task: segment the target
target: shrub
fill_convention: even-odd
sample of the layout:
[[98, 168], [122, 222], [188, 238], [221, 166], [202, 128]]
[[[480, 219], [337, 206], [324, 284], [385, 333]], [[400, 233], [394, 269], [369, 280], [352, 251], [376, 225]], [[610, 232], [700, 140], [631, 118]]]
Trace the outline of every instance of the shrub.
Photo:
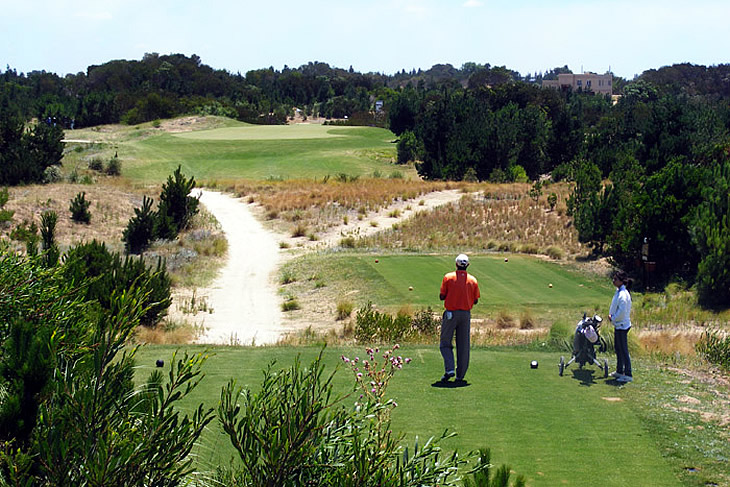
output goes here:
[[554, 246], [549, 246], [546, 250], [546, 255], [555, 260], [562, 260], [564, 257], [564, 252], [562, 248], [552, 245]]
[[85, 284], [84, 296], [87, 301], [97, 302], [102, 309], [112, 310], [114, 296], [133, 288], [140, 289], [143, 293], [142, 303], [143, 307], [139, 322], [146, 326], [155, 326], [164, 318], [171, 303], [171, 281], [160, 258], [155, 269], [148, 268], [142, 258], [127, 256], [123, 260], [119, 254], [110, 252], [103, 243], [93, 240], [92, 242], [79, 245], [70, 249], [64, 257], [63, 273], [67, 280], [78, 285]]
[[306, 235], [307, 233], [307, 229], [306, 225], [299, 223], [294, 229], [292, 232], [292, 237], [295, 238], [302, 237]]
[[14, 214], [14, 212], [9, 210], [4, 209], [4, 207], [7, 203], [9, 199], [9, 193], [8, 188], [2, 188], [0, 191], [0, 225], [5, 223], [11, 221]]
[[26, 220], [20, 224], [11, 232], [10, 237], [14, 240], [26, 243], [26, 251], [29, 256], [35, 256], [38, 252], [38, 242], [40, 241], [40, 237], [38, 233], [39, 229], [34, 221], [29, 224]]
[[556, 193], [553, 192], [548, 195], [547, 200], [548, 203], [551, 211], [554, 211], [558, 198]]
[[702, 336], [696, 345], [697, 352], [710, 362], [726, 369], [730, 370], [730, 335], [729, 335], [718, 330], [704, 331]]
[[570, 324], [564, 321], [557, 321], [551, 326], [546, 343], [552, 348], [570, 353], [572, 350], [573, 342], [573, 338], [575, 330], [575, 324]]
[[355, 248], [356, 246], [356, 241], [354, 237], [350, 236], [349, 236], [340, 240], [340, 246], [344, 248]]
[[339, 300], [336, 305], [336, 320], [340, 321], [346, 319], [350, 317], [354, 306], [352, 302], [344, 300]]
[[419, 333], [424, 335], [431, 336], [436, 334], [440, 325], [440, 319], [438, 315], [434, 313], [430, 306], [427, 308], [418, 310], [413, 316], [411, 320], [412, 327]]
[[529, 310], [525, 310], [522, 314], [520, 320], [520, 329], [526, 330], [527, 329], [532, 329], [536, 327], [536, 323], [535, 318]]
[[177, 406], [194, 389], [201, 378], [205, 356], [174, 355], [166, 378], [157, 370], [141, 385], [133, 382], [136, 348], [128, 346], [142, 310], [142, 290], [128, 289], [113, 298], [112, 311], [90, 310], [79, 294], [84, 287], [67, 281], [60, 268], [44, 269], [38, 260], [0, 254], [0, 374], [3, 378], [3, 405], [18, 405], [0, 411], [0, 483], [11, 485], [89, 485], [91, 477], [96, 485], [181, 485], [193, 471], [190, 453], [205, 427], [213, 419], [213, 412], [200, 405], [191, 416], [181, 413]]
[[501, 329], [515, 328], [515, 323], [514, 319], [508, 312], [504, 310], [500, 310], [497, 316], [496, 320], [497, 328]]
[[554, 168], [551, 174], [551, 178], [553, 182], [566, 181], [572, 181], [574, 176], [573, 163], [564, 163], [560, 164]]
[[509, 168], [509, 173], [510, 181], [513, 182], [523, 183], [528, 181], [528, 177], [524, 168], [520, 165], [514, 165]]
[[100, 158], [96, 157], [88, 161], [88, 169], [96, 171], [101, 173], [104, 169], [103, 165], [103, 161]]
[[360, 361], [342, 357], [350, 366], [358, 384], [378, 381], [379, 387], [373, 395], [369, 387], [354, 407], [341, 407], [344, 398], [332, 395], [335, 371], [325, 376], [322, 361], [322, 353], [305, 368], [298, 357], [290, 368], [277, 371], [270, 365], [257, 392], [240, 388], [231, 380], [222, 391], [218, 411], [218, 418], [238, 455], [240, 464], [230, 470], [219, 469], [216, 480], [222, 485], [239, 485], [272, 486], [305, 485], [333, 486], [366, 485], [389, 487], [408, 485], [434, 485], [451, 486], [460, 485], [456, 470], [467, 462], [456, 454], [442, 456], [438, 441], [449, 436], [445, 434], [411, 450], [402, 448], [390, 425], [390, 410], [396, 406], [394, 401], [383, 402], [388, 379], [407, 362], [390, 351], [381, 367], [373, 354], [372, 366], [359, 371]]
[[386, 313], [380, 313], [373, 308], [372, 302], [368, 302], [366, 305], [359, 309], [356, 315], [355, 336], [356, 340], [364, 343], [368, 343], [378, 341], [399, 341], [410, 337], [412, 333], [411, 318], [407, 313], [400, 312], [394, 317]]
[[88, 210], [91, 203], [85, 199], [85, 192], [77, 193], [77, 194], [70, 204], [69, 208], [72, 220], [78, 223], [84, 223], [89, 224], [92, 216]]
[[158, 210], [158, 229], [157, 236], [161, 238], [174, 238], [181, 231], [189, 227], [190, 222], [194, 215], [198, 213], [199, 199], [190, 195], [196, 184], [194, 178], [187, 179], [181, 172], [181, 166], [178, 166], [173, 175], [169, 176], [162, 188]]
[[462, 180], [466, 182], [478, 182], [478, 176], [475, 168], [473, 167], [469, 167], [465, 172], [463, 177]]
[[298, 301], [295, 296], [290, 295], [286, 299], [281, 306], [282, 311], [286, 312], [300, 309], [301, 307]]
[[130, 253], [139, 254], [148, 248], [155, 236], [156, 215], [152, 208], [152, 199], [145, 196], [143, 199], [143, 204], [141, 208], [134, 208], [135, 216], [130, 219], [127, 226], [123, 232], [122, 239], [125, 245], [125, 252]]
[[55, 183], [61, 181], [63, 178], [60, 167], [57, 165], [53, 165], [48, 167], [43, 171], [42, 182], [48, 184]]
[[55, 230], [58, 218], [56, 213], [53, 211], [44, 211], [41, 215], [41, 222], [40, 231], [42, 248], [46, 264], [48, 267], [55, 266], [58, 262], [60, 252], [56, 243], [55, 236]]
[[297, 277], [293, 271], [289, 269], [286, 269], [282, 271], [282, 273], [279, 282], [283, 285], [289, 284], [293, 282], [297, 281]]
[[121, 175], [121, 162], [119, 159], [117, 153], [109, 160], [105, 170], [105, 174], [112, 176], [117, 176]]

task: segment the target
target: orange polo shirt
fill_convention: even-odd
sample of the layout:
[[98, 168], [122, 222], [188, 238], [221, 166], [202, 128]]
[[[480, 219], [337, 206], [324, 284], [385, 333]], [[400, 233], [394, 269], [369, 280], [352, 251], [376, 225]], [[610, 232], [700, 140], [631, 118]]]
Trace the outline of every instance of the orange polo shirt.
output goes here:
[[445, 275], [442, 282], [440, 290], [440, 294], [446, 296], [444, 304], [445, 309], [452, 311], [457, 310], [471, 310], [475, 302], [480, 296], [479, 286], [476, 278], [469, 274], [464, 270], [456, 270]]

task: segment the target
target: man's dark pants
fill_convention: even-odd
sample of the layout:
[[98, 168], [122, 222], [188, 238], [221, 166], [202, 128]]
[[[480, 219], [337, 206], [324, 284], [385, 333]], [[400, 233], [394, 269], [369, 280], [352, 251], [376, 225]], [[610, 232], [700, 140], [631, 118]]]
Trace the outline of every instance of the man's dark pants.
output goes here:
[[[470, 342], [470, 311], [458, 310], [453, 311], [445, 311], [442, 317], [441, 333], [440, 338], [440, 349], [444, 362], [445, 369], [446, 373], [455, 371], [457, 379], [463, 379], [467, 371], [469, 364]], [[454, 357], [452, 340], [455, 333], [456, 339], [456, 345], [458, 366], [454, 368]]]

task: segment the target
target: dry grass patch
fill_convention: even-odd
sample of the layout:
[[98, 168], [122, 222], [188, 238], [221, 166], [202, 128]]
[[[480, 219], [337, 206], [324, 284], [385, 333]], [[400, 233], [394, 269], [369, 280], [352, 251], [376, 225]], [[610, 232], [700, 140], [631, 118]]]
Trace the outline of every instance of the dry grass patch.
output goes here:
[[[529, 184], [511, 184], [507, 185], [482, 184], [483, 191], [479, 197], [465, 196], [458, 202], [441, 206], [430, 212], [419, 213], [396, 228], [364, 239], [360, 245], [364, 247], [393, 249], [404, 248], [423, 251], [433, 251], [460, 248], [514, 252], [523, 252], [531, 254], [545, 253], [556, 260], [568, 255], [572, 256], [585, 254], [587, 249], [578, 242], [577, 233], [570, 218], [566, 216], [559, 202], [557, 210], [551, 212], [546, 201], [534, 202], [527, 194], [530, 188]], [[556, 184], [549, 187], [554, 192], [562, 194], [561, 202], [565, 200], [570, 191], [570, 186], [566, 184]]]
[[695, 345], [706, 329], [695, 328], [693, 329], [675, 329], [653, 330], [639, 330], [637, 333], [637, 338], [643, 349], [652, 354], [658, 354], [690, 356], [696, 355]]
[[178, 322], [167, 319], [155, 328], [139, 327], [135, 333], [134, 341], [139, 344], [174, 344], [191, 343], [199, 336], [202, 330], [198, 326], [190, 324], [186, 322]]
[[[45, 211], [55, 211], [59, 217], [56, 229], [56, 239], [62, 251], [71, 246], [94, 239], [105, 242], [109, 248], [115, 251], [123, 251], [122, 232], [129, 220], [134, 214], [134, 208], [141, 205], [143, 195], [156, 195], [147, 189], [136, 189], [127, 187], [112, 180], [103, 184], [92, 185], [70, 184], [61, 183], [57, 184], [21, 186], [9, 188], [10, 198], [5, 208], [15, 212], [10, 226], [0, 229], [0, 236], [8, 237], [13, 228], [24, 221], [40, 223], [40, 214]], [[91, 203], [89, 210], [91, 217], [90, 224], [80, 224], [73, 222], [69, 208], [71, 200], [80, 192], [86, 192], [86, 200]], [[17, 243], [18, 250], [25, 247], [21, 244]]]
[[376, 212], [397, 202], [411, 200], [434, 191], [468, 187], [461, 183], [437, 182], [397, 179], [359, 178], [355, 180], [342, 181], [330, 179], [313, 180], [259, 181], [206, 181], [202, 185], [228, 192], [243, 198], [250, 203], [255, 202], [259, 205], [261, 213], [281, 232], [291, 234], [297, 227], [310, 229], [314, 234], [324, 233], [329, 229], [345, 222], [360, 220], [371, 212]]

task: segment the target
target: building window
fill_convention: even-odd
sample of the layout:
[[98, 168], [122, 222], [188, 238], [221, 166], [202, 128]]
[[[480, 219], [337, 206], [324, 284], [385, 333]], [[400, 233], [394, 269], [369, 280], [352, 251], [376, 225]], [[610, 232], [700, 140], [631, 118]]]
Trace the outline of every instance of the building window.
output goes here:
[[576, 82], [577, 86], [582, 86], [582, 80], [577, 80]]

